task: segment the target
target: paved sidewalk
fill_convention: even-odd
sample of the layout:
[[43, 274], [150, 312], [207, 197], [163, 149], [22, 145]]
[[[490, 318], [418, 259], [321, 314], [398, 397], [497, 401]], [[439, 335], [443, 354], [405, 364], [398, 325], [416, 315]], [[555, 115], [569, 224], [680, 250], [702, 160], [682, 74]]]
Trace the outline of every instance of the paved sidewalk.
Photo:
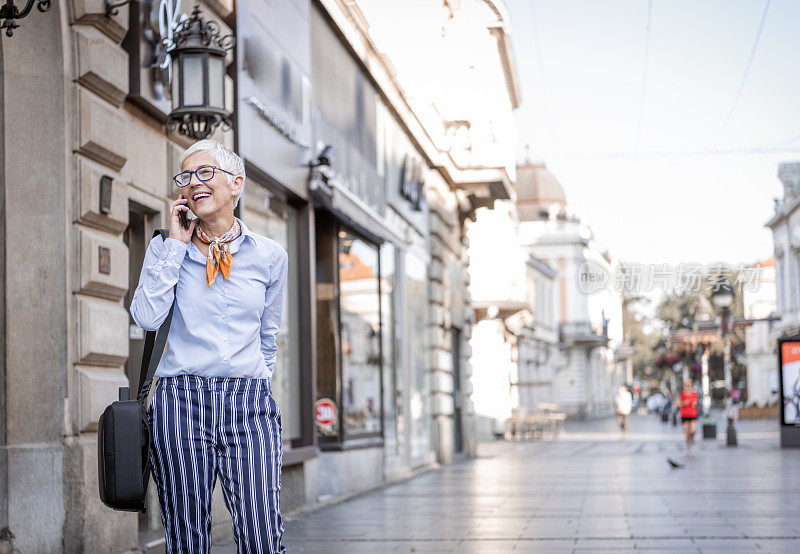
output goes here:
[[[287, 519], [285, 541], [289, 552], [317, 553], [384, 552], [454, 552], [463, 553], [623, 551], [726, 552], [800, 552], [800, 451], [780, 450], [775, 422], [739, 422], [739, 448], [725, 448], [723, 439], [698, 442], [690, 455], [685, 455], [681, 428], [663, 424], [653, 416], [632, 417], [628, 440], [622, 440], [611, 419], [568, 425], [566, 433], [557, 441], [526, 443], [490, 442], [479, 447], [479, 458], [430, 472], [355, 499]], [[213, 550], [217, 554], [236, 551], [230, 542]], [[683, 469], [670, 469], [667, 456], [686, 464]]]

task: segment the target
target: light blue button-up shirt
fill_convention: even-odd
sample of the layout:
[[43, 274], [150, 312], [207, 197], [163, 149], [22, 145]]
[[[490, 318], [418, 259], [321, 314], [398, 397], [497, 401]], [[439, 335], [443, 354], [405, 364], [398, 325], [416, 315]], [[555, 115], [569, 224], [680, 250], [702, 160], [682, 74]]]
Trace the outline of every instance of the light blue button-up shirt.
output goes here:
[[233, 263], [229, 281], [219, 273], [210, 287], [206, 284], [206, 258], [193, 243], [156, 236], [149, 243], [139, 281], [130, 308], [134, 321], [142, 328], [150, 331], [158, 329], [166, 318], [175, 295], [177, 296], [168, 338], [168, 346], [158, 365], [156, 376], [164, 377], [186, 374], [208, 377], [242, 377], [271, 379], [277, 354], [276, 336], [280, 326], [287, 278], [288, 256], [284, 248], [275, 241], [252, 232], [239, 220], [242, 232], [230, 245]]

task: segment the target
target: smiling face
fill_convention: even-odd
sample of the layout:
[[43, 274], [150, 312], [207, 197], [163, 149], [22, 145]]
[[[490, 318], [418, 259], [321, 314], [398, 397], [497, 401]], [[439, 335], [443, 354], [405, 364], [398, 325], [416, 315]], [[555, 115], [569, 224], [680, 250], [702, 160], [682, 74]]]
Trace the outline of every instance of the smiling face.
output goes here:
[[[233, 177], [222, 171], [216, 170], [212, 179], [203, 182], [193, 174], [190, 184], [182, 188], [182, 195], [188, 199], [188, 206], [200, 220], [225, 214], [233, 214], [234, 200], [237, 194], [241, 191], [244, 179], [240, 176]], [[219, 167], [218, 163], [210, 156], [202, 152], [197, 152], [186, 159], [182, 166], [181, 171], [193, 171], [204, 166]], [[230, 176], [232, 180], [231, 186], [227, 183]]]

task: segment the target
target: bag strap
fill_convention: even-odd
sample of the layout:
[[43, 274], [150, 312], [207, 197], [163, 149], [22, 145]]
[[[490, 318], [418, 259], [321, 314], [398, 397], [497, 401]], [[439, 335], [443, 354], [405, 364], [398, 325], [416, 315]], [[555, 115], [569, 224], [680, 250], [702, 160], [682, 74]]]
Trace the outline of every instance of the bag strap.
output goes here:
[[[173, 313], [175, 300], [173, 300], [173, 303], [166, 318], [163, 322], [158, 331], [148, 331], [146, 335], [143, 354], [142, 356], [140, 378], [137, 393], [137, 398], [140, 403], [144, 405], [152, 383], [154, 375], [165, 347]], [[165, 242], [168, 237], [170, 232], [165, 229], [157, 229], [153, 234], [153, 238], [160, 235]], [[177, 284], [172, 292], [177, 293]]]

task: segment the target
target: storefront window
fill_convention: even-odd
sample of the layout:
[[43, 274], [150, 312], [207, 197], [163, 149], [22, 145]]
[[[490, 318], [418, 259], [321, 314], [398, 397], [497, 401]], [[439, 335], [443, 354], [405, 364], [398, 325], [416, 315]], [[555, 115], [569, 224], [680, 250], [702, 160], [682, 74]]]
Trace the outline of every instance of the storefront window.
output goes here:
[[396, 248], [392, 243], [386, 242], [380, 248], [381, 308], [382, 336], [384, 426], [384, 446], [386, 454], [395, 454], [402, 450], [398, 440], [401, 436], [402, 422], [398, 408], [401, 403], [399, 396], [403, 390], [399, 385], [395, 349], [395, 334], [396, 316], [395, 303], [397, 299], [395, 262]]
[[345, 231], [340, 231], [339, 238], [340, 330], [341, 334], [342, 384], [345, 432], [350, 437], [381, 432], [381, 329], [378, 251], [376, 247]]
[[271, 393], [281, 411], [282, 429], [282, 437], [285, 442], [301, 437], [298, 304], [298, 278], [296, 253], [297, 249], [296, 239], [297, 217], [296, 210], [273, 196], [265, 188], [253, 183], [248, 186], [243, 206], [242, 219], [251, 231], [275, 240], [283, 246], [289, 254], [289, 264], [287, 280], [287, 290], [284, 302], [281, 328], [277, 337], [278, 353], [271, 385]]
[[427, 314], [426, 275], [426, 263], [418, 256], [409, 251], [405, 257], [405, 351], [410, 388], [409, 395], [410, 454], [413, 466], [426, 463], [430, 450], [430, 389], [428, 379], [427, 363], [428, 349], [427, 331], [428, 327]]

